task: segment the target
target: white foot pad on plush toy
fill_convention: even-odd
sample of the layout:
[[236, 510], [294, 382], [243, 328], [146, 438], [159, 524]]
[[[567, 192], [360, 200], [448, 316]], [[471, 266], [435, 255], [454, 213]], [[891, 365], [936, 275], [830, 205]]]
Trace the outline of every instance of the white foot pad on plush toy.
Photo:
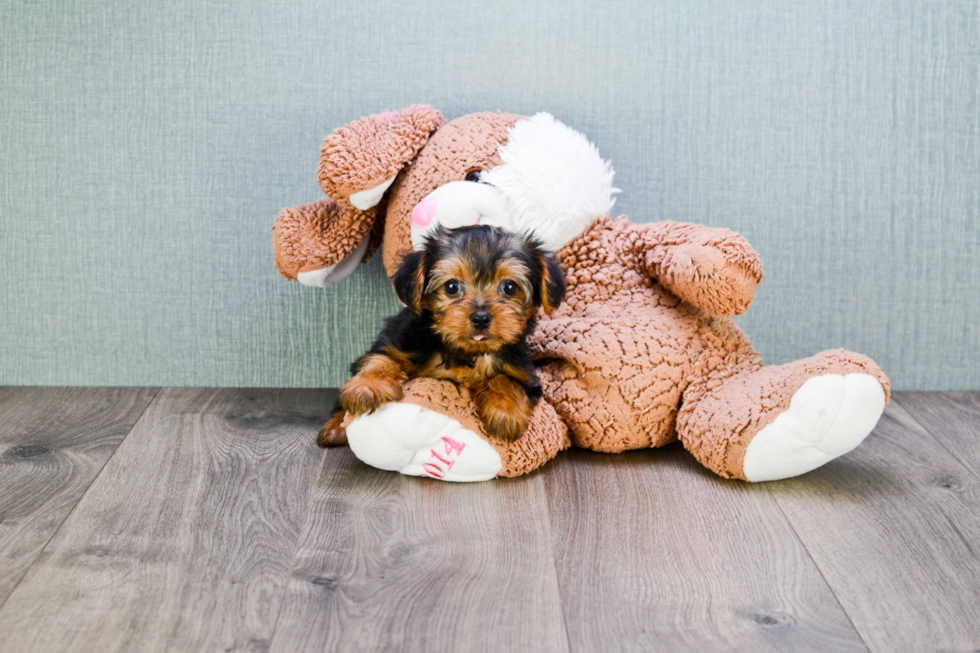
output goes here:
[[872, 431], [884, 409], [885, 403], [884, 391], [878, 380], [868, 374], [853, 373], [846, 375], [829, 374], [808, 379], [791, 398], [790, 406], [755, 435], [746, 448], [743, 463], [743, 473], [747, 481], [755, 482], [784, 479], [808, 472], [854, 449]]
[[367, 464], [377, 468], [415, 476], [425, 476], [447, 481], [468, 482], [493, 479], [502, 469], [502, 461], [496, 450], [478, 435], [450, 417], [414, 404], [397, 402], [387, 404], [373, 413], [356, 418], [346, 428], [349, 445], [356, 457]]

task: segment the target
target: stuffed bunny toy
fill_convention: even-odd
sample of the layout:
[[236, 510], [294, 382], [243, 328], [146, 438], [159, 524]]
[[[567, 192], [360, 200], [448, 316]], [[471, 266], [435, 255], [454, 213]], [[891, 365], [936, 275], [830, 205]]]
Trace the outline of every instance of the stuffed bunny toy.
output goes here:
[[393, 275], [404, 252], [421, 245], [433, 228], [482, 224], [535, 234], [558, 259], [566, 274], [567, 301], [547, 316], [542, 310], [529, 342], [544, 389], [525, 434], [514, 442], [497, 441], [485, 433], [468, 393], [451, 382], [421, 378], [406, 383], [403, 399], [345, 422], [349, 443], [357, 458], [374, 467], [449, 481], [475, 481], [526, 474], [571, 445], [609, 453], [665, 445], [679, 439], [700, 463], [722, 477], [757, 482], [801, 475], [853, 449], [872, 431], [889, 398], [889, 380], [867, 356], [836, 349], [780, 366], [767, 366], [731, 317], [747, 311], [763, 272], [759, 256], [741, 236], [728, 230], [668, 221], [634, 224], [624, 217], [613, 217], [613, 170], [585, 137], [544, 112], [528, 117], [498, 112], [469, 114], [448, 122], [432, 107], [419, 105], [361, 118], [325, 138], [317, 176], [326, 199], [281, 211], [274, 227], [275, 264], [282, 275], [313, 287], [339, 283], [379, 247], [389, 276]]

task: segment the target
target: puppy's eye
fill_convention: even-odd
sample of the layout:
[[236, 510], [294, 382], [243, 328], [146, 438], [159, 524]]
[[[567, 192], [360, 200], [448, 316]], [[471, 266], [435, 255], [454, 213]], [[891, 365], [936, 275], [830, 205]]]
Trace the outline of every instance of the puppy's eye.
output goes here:
[[456, 280], [448, 280], [444, 285], [444, 289], [445, 293], [449, 296], [453, 296], [459, 293], [460, 289], [460, 283]]
[[505, 295], [509, 297], [513, 297], [518, 291], [519, 287], [514, 281], [510, 280], [505, 280], [500, 287], [501, 292]]
[[478, 170], [473, 170], [468, 173], [465, 178], [466, 181], [477, 182], [481, 182], [482, 171]]

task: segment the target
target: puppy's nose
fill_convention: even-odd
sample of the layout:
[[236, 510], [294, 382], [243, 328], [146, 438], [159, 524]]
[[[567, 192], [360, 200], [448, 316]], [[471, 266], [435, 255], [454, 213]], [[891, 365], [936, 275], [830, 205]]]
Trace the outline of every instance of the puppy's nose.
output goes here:
[[480, 310], [470, 315], [470, 321], [473, 327], [479, 329], [485, 329], [491, 324], [491, 315], [486, 311]]

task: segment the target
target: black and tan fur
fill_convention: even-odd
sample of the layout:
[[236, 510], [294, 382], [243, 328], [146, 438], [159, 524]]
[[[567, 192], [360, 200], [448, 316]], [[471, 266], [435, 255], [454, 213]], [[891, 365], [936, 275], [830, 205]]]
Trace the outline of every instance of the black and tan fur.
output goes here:
[[386, 403], [402, 399], [401, 385], [412, 378], [424, 377], [450, 380], [469, 388], [488, 434], [513, 441], [523, 433], [542, 390], [525, 343], [539, 306], [549, 314], [565, 299], [564, 275], [554, 258], [543, 250], [536, 239], [481, 225], [448, 230], [442, 227], [428, 238], [423, 249], [407, 253], [393, 279], [394, 289], [407, 308], [388, 320], [373, 347], [350, 367], [353, 378], [344, 386], [332, 417], [317, 436], [321, 447], [346, 444], [346, 436], [342, 424], [345, 412], [355, 416], [371, 412]]

